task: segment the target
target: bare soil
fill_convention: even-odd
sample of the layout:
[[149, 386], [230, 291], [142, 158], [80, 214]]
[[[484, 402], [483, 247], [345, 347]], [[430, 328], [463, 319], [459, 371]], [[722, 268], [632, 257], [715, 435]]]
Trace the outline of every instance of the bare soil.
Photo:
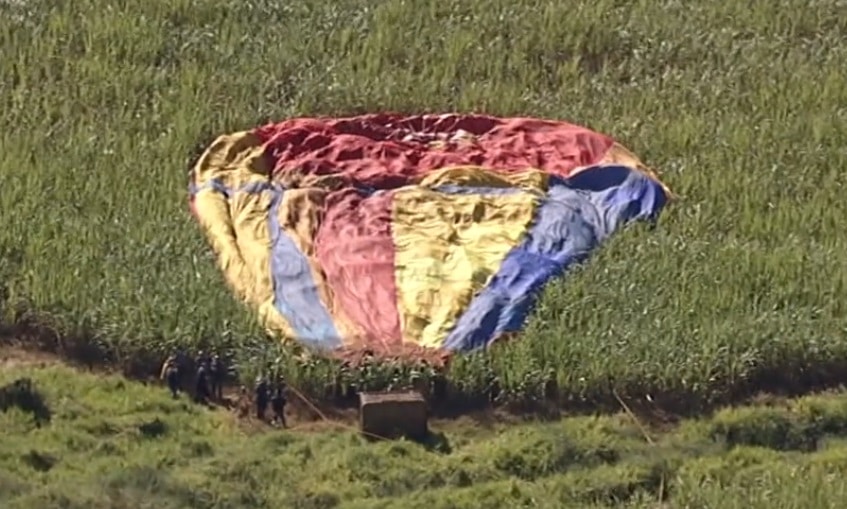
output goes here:
[[54, 356], [48, 353], [35, 351], [30, 351], [14, 346], [8, 346], [0, 344], [0, 369], [6, 369], [18, 367], [26, 367], [31, 366], [43, 368], [61, 361]]

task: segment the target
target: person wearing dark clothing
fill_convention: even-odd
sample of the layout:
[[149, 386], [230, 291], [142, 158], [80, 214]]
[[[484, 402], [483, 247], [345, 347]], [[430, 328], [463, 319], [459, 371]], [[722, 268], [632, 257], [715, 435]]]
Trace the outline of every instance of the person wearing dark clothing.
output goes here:
[[488, 380], [487, 392], [488, 396], [489, 402], [493, 404], [499, 400], [501, 393], [501, 385], [499, 377], [495, 376], [491, 376]]
[[208, 399], [210, 395], [209, 390], [209, 376], [207, 368], [204, 364], [200, 364], [197, 371], [195, 394], [196, 401], [200, 403], [207, 403]]
[[210, 358], [206, 352], [202, 350], [200, 350], [197, 354], [196, 359], [196, 363], [199, 365], [204, 365], [208, 366], [210, 362]]
[[260, 377], [257, 381], [255, 389], [255, 396], [257, 415], [258, 420], [264, 420], [269, 400], [269, 389], [267, 380], [263, 377]]
[[174, 365], [168, 368], [166, 375], [167, 384], [171, 392], [174, 399], [178, 398], [179, 388], [179, 383], [178, 370]]
[[160, 377], [165, 380], [172, 394], [173, 398], [177, 398], [180, 387], [179, 372], [176, 356], [170, 355], [163, 365], [162, 371]]
[[223, 400], [222, 392], [225, 375], [225, 369], [219, 355], [215, 354], [211, 359], [210, 364], [210, 371], [211, 389], [212, 397], [219, 401]]
[[544, 390], [546, 398], [551, 401], [555, 401], [558, 397], [558, 386], [556, 373], [554, 369], [548, 369]]
[[182, 391], [188, 392], [190, 388], [186, 386], [187, 380], [186, 373], [191, 372], [191, 363], [188, 355], [184, 351], [180, 350], [173, 356], [175, 360], [175, 364], [177, 371], [177, 382], [180, 389]]
[[438, 402], [444, 402], [447, 398], [448, 386], [445, 371], [442, 369], [437, 369], [433, 375], [431, 382], [431, 392], [433, 395], [433, 399]]
[[283, 428], [287, 427], [284, 412], [286, 401], [283, 385], [279, 385], [275, 390], [271, 402], [273, 414], [272, 423], [276, 423], [279, 422]]
[[490, 404], [497, 401], [500, 395], [501, 391], [501, 385], [499, 377], [495, 373], [491, 368], [489, 368], [486, 376], [487, 390], [486, 390]]

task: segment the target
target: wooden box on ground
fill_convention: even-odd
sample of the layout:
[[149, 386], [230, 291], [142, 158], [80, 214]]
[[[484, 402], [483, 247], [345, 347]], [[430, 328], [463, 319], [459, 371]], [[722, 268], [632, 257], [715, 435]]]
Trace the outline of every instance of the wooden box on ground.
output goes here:
[[403, 436], [413, 439], [423, 439], [428, 435], [427, 410], [426, 401], [420, 393], [415, 391], [396, 392], [361, 393], [359, 410], [361, 431], [368, 435], [387, 438], [395, 438]]

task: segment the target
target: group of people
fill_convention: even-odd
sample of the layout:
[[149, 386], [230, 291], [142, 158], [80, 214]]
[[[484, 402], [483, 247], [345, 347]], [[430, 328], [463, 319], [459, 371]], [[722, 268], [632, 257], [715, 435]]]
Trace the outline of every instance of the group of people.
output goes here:
[[[357, 362], [336, 360], [318, 357], [300, 357], [293, 366], [289, 360], [270, 362], [255, 380], [252, 390], [241, 385], [236, 404], [237, 409], [244, 417], [252, 413], [259, 420], [286, 426], [285, 409], [288, 402], [289, 387], [282, 372], [296, 373], [300, 390], [343, 406], [354, 404], [360, 392], [412, 390], [421, 393], [430, 405], [438, 406], [450, 399], [460, 400], [469, 395], [486, 399], [492, 405], [523, 401], [538, 402], [544, 399], [554, 402], [558, 396], [557, 372], [551, 368], [531, 370], [515, 381], [505, 390], [493, 366], [486, 366], [472, 379], [447, 382], [447, 362], [433, 363], [423, 360], [379, 359], [367, 350]], [[224, 384], [230, 376], [230, 371], [217, 353], [209, 355], [200, 350], [193, 358], [184, 354], [172, 354], [164, 362], [161, 373], [175, 399], [182, 390], [191, 393], [198, 403], [224, 403], [223, 392]], [[193, 390], [184, 389], [189, 384], [193, 384]]]
[[[195, 366], [194, 389], [193, 394], [196, 401], [200, 403], [208, 403], [212, 400], [223, 401], [223, 396], [222, 392], [227, 373], [219, 354], [208, 355], [201, 350], [193, 361]], [[165, 380], [174, 398], [178, 397], [179, 393], [184, 389], [185, 381], [185, 373], [193, 362], [184, 355], [171, 354], [165, 361], [162, 367], [160, 377]]]
[[[285, 416], [285, 407], [287, 403], [286, 390], [287, 389], [284, 377], [279, 377], [273, 384], [267, 377], [259, 375], [256, 380], [253, 400], [255, 404], [256, 416], [259, 420], [264, 421], [266, 417], [266, 413], [269, 406], [272, 412], [270, 420], [271, 424], [278, 424], [283, 427], [287, 427]], [[243, 415], [247, 413], [249, 397], [246, 387], [242, 386], [241, 390], [242, 411]]]
[[[220, 356], [216, 353], [209, 355], [200, 350], [193, 360], [184, 354], [175, 353], [168, 356], [161, 369], [160, 378], [165, 381], [173, 397], [178, 399], [180, 392], [184, 392], [188, 378], [186, 374], [194, 367], [193, 388], [193, 397], [196, 402], [203, 404], [224, 402], [223, 388], [228, 375], [228, 370]], [[245, 385], [240, 387], [238, 405], [243, 409], [245, 405], [249, 405], [251, 398], [255, 408], [257, 418], [264, 421], [269, 407], [272, 412], [270, 422], [286, 427], [285, 408], [287, 403], [285, 379], [281, 376], [272, 382], [268, 377], [260, 375], [256, 380], [252, 399]]]

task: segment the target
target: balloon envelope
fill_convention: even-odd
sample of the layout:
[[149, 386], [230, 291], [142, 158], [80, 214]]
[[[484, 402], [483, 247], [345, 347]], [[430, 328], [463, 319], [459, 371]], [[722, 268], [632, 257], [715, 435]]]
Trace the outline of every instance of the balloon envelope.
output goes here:
[[299, 118], [219, 137], [203, 154], [191, 172], [190, 195], [192, 211], [202, 227], [233, 290], [257, 310], [270, 330], [316, 348], [373, 347], [390, 350], [413, 344], [453, 351], [469, 351], [486, 345], [499, 336], [521, 330], [543, 286], [589, 254], [623, 225], [633, 220], [655, 219], [670, 196], [668, 189], [632, 153], [606, 136], [576, 125], [550, 120], [448, 114], [411, 116], [378, 114], [344, 118]]

